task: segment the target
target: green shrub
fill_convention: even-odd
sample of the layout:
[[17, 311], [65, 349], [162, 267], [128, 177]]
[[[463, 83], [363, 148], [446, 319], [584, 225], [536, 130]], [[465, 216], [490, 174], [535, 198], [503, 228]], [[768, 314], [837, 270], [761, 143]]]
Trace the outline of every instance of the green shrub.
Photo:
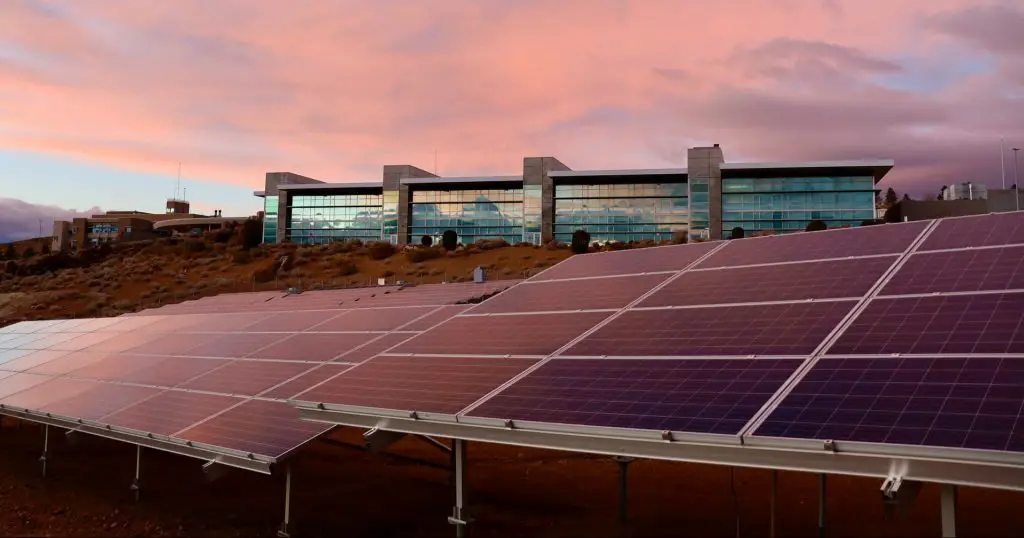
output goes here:
[[584, 254], [588, 252], [590, 240], [590, 234], [585, 230], [580, 229], [573, 232], [571, 245], [571, 249], [574, 254]]
[[442, 245], [446, 251], [452, 251], [456, 249], [458, 245], [458, 234], [453, 230], [445, 230], [442, 235]]

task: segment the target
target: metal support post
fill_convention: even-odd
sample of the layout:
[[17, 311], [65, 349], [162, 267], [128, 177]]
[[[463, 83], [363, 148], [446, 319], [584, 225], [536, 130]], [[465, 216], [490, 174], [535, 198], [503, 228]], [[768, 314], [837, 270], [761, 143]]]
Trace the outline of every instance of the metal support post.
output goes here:
[[818, 534], [819, 538], [825, 538], [826, 505], [827, 490], [826, 487], [826, 474], [819, 474], [819, 496], [818, 519]]
[[614, 458], [618, 465], [620, 472], [619, 495], [620, 499], [619, 510], [619, 520], [620, 524], [625, 524], [628, 519], [628, 470], [629, 464], [633, 462], [634, 458], [630, 457], [618, 456]]
[[136, 503], [140, 500], [140, 481], [141, 459], [141, 445], [137, 445], [136, 458], [135, 476], [130, 488], [134, 495]]
[[42, 476], [46, 478], [47, 472], [47, 464], [49, 432], [49, 425], [44, 425], [44, 442], [43, 451], [40, 460], [42, 468]]
[[467, 536], [468, 532], [468, 525], [470, 522], [466, 508], [466, 448], [467, 442], [459, 439], [453, 439], [453, 445], [455, 496], [455, 505], [453, 511], [453, 515], [448, 518], [448, 522], [456, 526], [457, 534], [457, 538], [463, 538]]
[[285, 495], [284, 518], [280, 528], [277, 534], [278, 537], [283, 538], [289, 538], [290, 514], [291, 486], [292, 474], [290, 465], [286, 465], [286, 472]]
[[777, 480], [778, 474], [777, 470], [772, 470], [771, 473], [770, 502], [770, 517], [769, 538], [776, 538], [776, 506], [777, 484]]
[[730, 491], [733, 503], [735, 523], [735, 536], [739, 538], [740, 534], [740, 508], [735, 483], [735, 467], [730, 467]]
[[942, 538], [956, 538], [956, 523], [955, 519], [956, 501], [956, 485], [944, 484], [941, 487], [941, 495], [940, 499], [941, 507], [941, 516]]

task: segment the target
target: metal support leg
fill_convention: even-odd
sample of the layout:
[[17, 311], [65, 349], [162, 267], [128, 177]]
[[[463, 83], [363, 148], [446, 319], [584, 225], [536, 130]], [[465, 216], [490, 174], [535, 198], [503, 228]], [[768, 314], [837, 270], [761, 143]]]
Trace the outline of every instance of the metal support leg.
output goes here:
[[941, 505], [941, 514], [942, 538], [955, 538], [956, 532], [955, 512], [956, 508], [956, 486], [947, 484], [941, 485], [941, 495], [940, 499]]
[[292, 473], [290, 465], [286, 465], [286, 472], [285, 496], [284, 517], [281, 527], [276, 535], [281, 538], [289, 538], [290, 514], [291, 486]]
[[735, 537], [740, 538], [740, 508], [735, 483], [735, 468], [730, 466], [730, 491], [733, 503], [735, 523]]
[[467, 442], [456, 438], [453, 443], [455, 494], [455, 504], [452, 516], [448, 518], [449, 523], [455, 525], [457, 530], [457, 537], [462, 538], [466, 537], [468, 533], [468, 525], [470, 521], [466, 508], [466, 448]]
[[140, 500], [140, 481], [141, 459], [141, 445], [137, 445], [135, 476], [130, 488], [134, 495], [136, 503]]
[[42, 476], [46, 478], [47, 472], [48, 441], [49, 439], [49, 425], [44, 425], [44, 445], [42, 454], [40, 458], [42, 469]]
[[628, 470], [629, 464], [633, 462], [635, 458], [618, 456], [614, 458], [619, 467], [620, 473], [619, 496], [620, 496], [619, 513], [619, 520], [620, 524], [625, 524], [628, 519]]
[[772, 469], [771, 474], [770, 501], [770, 519], [769, 538], [776, 538], [776, 506], [777, 484], [777, 471]]
[[826, 505], [827, 492], [826, 487], [826, 474], [819, 474], [819, 497], [818, 520], [818, 534], [819, 538], [825, 538]]

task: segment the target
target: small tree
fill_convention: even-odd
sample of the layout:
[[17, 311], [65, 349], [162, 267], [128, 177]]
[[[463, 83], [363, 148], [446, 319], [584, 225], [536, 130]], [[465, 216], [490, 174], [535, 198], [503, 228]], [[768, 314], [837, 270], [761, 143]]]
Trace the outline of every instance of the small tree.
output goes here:
[[886, 191], [884, 199], [884, 203], [891, 206], [896, 203], [899, 199], [895, 190], [890, 186]]
[[241, 232], [242, 237], [243, 249], [248, 250], [258, 246], [262, 243], [263, 235], [263, 224], [261, 220], [256, 218], [251, 218], [246, 220], [243, 224]]
[[424, 235], [421, 239], [421, 245], [428, 248], [432, 246], [433, 245], [433, 241], [432, 237], [428, 235]]
[[22, 253], [22, 257], [26, 259], [30, 258], [34, 256], [35, 256], [35, 252], [33, 248], [29, 245]]
[[571, 242], [571, 251], [575, 254], [584, 254], [588, 252], [590, 241], [590, 235], [586, 230], [580, 229], [573, 232]]
[[910, 201], [911, 199], [912, 198], [908, 195], [910, 194], [905, 193], [903, 196], [902, 200], [905, 201]]
[[458, 244], [458, 234], [453, 230], [445, 230], [442, 235], [442, 245], [446, 251], [453, 251], [457, 248]]
[[819, 231], [827, 230], [827, 225], [824, 221], [820, 220], [811, 220], [804, 231], [808, 232]]
[[730, 239], [740, 239], [744, 238], [745, 233], [743, 228], [738, 226], [731, 229]]
[[45, 255], [47, 255], [51, 253], [51, 248], [49, 243], [44, 241], [42, 244], [41, 249], [41, 253]]

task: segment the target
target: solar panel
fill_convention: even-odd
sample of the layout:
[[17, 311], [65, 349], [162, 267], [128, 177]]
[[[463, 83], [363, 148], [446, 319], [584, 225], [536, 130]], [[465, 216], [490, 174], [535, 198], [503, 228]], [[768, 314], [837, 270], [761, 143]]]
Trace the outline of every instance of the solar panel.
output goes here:
[[87, 390], [44, 406], [38, 409], [41, 411], [78, 419], [97, 420], [104, 416], [158, 393], [161, 389], [137, 386], [94, 382], [91, 387]]
[[995, 450], [1024, 451], [1024, 418], [1020, 415], [1024, 401], [1024, 360], [1013, 358], [973, 358], [951, 357], [919, 358], [894, 358], [820, 359], [755, 431], [758, 436], [790, 437]]
[[168, 387], [173, 387], [201, 374], [208, 372], [225, 364], [225, 360], [192, 358], [186, 357], [176, 357], [172, 358], [165, 358], [143, 368], [130, 372], [125, 372], [119, 379], [125, 382]]
[[737, 434], [803, 361], [799, 359], [656, 359], [652, 360], [608, 359], [553, 359], [470, 411], [469, 416], [591, 426], [700, 433]]
[[562, 280], [560, 279], [633, 274], [644, 272], [668, 272], [681, 270], [718, 246], [717, 241], [693, 244], [607, 252], [574, 256], [533, 277], [530, 281]]
[[418, 319], [402, 327], [403, 330], [412, 331], [425, 331], [469, 309], [473, 305], [459, 305], [457, 306], [447, 306], [439, 308], [434, 312]]
[[882, 290], [881, 295], [891, 295], [945, 292], [964, 292], [996, 290], [1024, 289], [1024, 246], [922, 253], [912, 254]]
[[278, 332], [271, 333], [247, 332], [245, 333], [230, 333], [222, 335], [217, 335], [213, 338], [191, 348], [187, 352], [189, 356], [198, 357], [211, 357], [240, 358], [257, 352], [262, 349], [286, 340], [290, 335]]
[[241, 403], [242, 399], [229, 396], [188, 392], [172, 390], [166, 390], [154, 396], [119, 410], [102, 418], [102, 422], [116, 426], [159, 435], [169, 436], [219, 412]]
[[320, 423], [301, 421], [294, 408], [283, 402], [250, 400], [175, 435], [181, 438], [208, 445], [273, 457], [280, 458], [330, 429], [331, 428]]
[[40, 374], [53, 376], [66, 374], [78, 369], [103, 360], [109, 357], [109, 354], [96, 353], [87, 351], [81, 352], [72, 352], [39, 365], [31, 368], [25, 371], [31, 373]]
[[99, 380], [118, 380], [135, 372], [154, 365], [166, 359], [158, 357], [123, 355], [111, 355], [68, 372], [72, 377]]
[[779, 235], [731, 241], [724, 247], [700, 263], [697, 268], [715, 268], [761, 264], [803, 261], [887, 254], [899, 254], [905, 251], [929, 224], [928, 220], [913, 222], [865, 227]]
[[935, 296], [910, 298], [874, 299], [827, 352], [836, 355], [859, 354], [889, 354], [893, 353], [916, 354], [1024, 353], [1024, 325], [1021, 314], [1024, 310], [1024, 293]]
[[[22, 355], [8, 360], [0, 353], [0, 369], [12, 371], [25, 371], [70, 353], [66, 351], [42, 350], [44, 351], [26, 352]], [[18, 353], [16, 351], [11, 353]]]
[[29, 409], [41, 409], [66, 398], [72, 397], [95, 387], [95, 383], [89, 381], [63, 378], [49, 378], [48, 380], [12, 394], [3, 398], [0, 402], [5, 406]]
[[417, 333], [403, 333], [390, 333], [382, 335], [374, 335], [376, 339], [336, 357], [333, 362], [356, 363], [362, 362], [388, 350], [413, 337]]
[[570, 356], [621, 356], [802, 355], [811, 353], [838, 324], [854, 305], [854, 301], [827, 301], [778, 304], [698, 308], [629, 310], [577, 343], [563, 354]]
[[58, 343], [50, 347], [50, 350], [76, 351], [95, 346], [110, 339], [119, 337], [119, 333], [107, 332], [94, 332], [92, 333], [76, 333], [77, 336], [66, 341]]
[[672, 274], [648, 274], [593, 280], [546, 281], [519, 285], [514, 293], [502, 294], [479, 305], [473, 310], [473, 314], [488, 313], [532, 312], [609, 309], [618, 310], [635, 300], [669, 278]]
[[254, 323], [244, 328], [245, 332], [259, 332], [263, 331], [284, 332], [294, 332], [303, 331], [339, 316], [343, 316], [347, 311], [339, 310], [316, 310], [314, 311], [304, 311], [273, 313]]
[[896, 260], [895, 256], [888, 257], [852, 259], [712, 270], [688, 271], [640, 303], [638, 307], [681, 306], [713, 304], [746, 303], [813, 299], [862, 297]]
[[245, 396], [254, 396], [309, 369], [307, 364], [292, 362], [250, 361], [241, 360], [228, 362], [223, 366], [183, 384], [182, 388]]
[[313, 367], [293, 380], [287, 381], [258, 395], [263, 398], [290, 399], [302, 392], [352, 367], [346, 364], [328, 364], [317, 365]]
[[462, 316], [454, 318], [398, 346], [392, 353], [458, 355], [520, 355], [545, 356], [557, 350], [608, 316], [608, 312], [531, 314], [491, 316]]
[[191, 349], [208, 344], [220, 338], [221, 334], [209, 333], [173, 333], [155, 336], [156, 338], [145, 341], [137, 346], [123, 350], [129, 353], [139, 354], [172, 356], [177, 355], [189, 355]]
[[317, 332], [342, 331], [391, 331], [396, 329], [432, 312], [435, 307], [412, 307], [408, 308], [393, 308], [369, 309], [354, 311], [348, 311], [349, 314], [330, 319], [310, 329]]
[[378, 356], [308, 391], [295, 396], [295, 400], [305, 400], [331, 404], [359, 406], [442, 414], [454, 414], [476, 401], [534, 364], [534, 359], [451, 357], [404, 357]]
[[937, 227], [918, 249], [922, 251], [971, 247], [1024, 244], [1024, 212], [1012, 212], [1010, 213], [998, 213], [940, 220]]
[[250, 354], [250, 358], [297, 361], [327, 362], [380, 335], [372, 333], [299, 333], [279, 343]]

